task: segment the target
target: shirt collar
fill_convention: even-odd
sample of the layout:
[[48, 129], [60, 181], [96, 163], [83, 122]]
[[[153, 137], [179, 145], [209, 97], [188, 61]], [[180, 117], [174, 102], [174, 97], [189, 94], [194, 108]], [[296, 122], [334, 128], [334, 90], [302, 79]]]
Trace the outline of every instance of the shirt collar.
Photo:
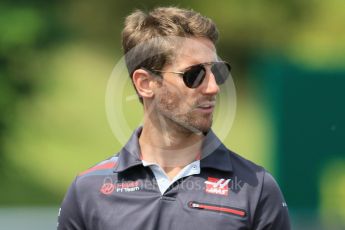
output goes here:
[[[229, 151], [221, 142], [211, 129], [206, 135], [202, 145], [202, 149], [200, 163], [200, 168], [213, 168], [218, 170], [232, 172], [232, 166]], [[142, 127], [138, 127], [133, 133], [129, 140], [126, 144], [121, 150], [118, 155], [118, 161], [114, 168], [114, 172], [121, 172], [138, 165], [142, 165], [142, 161], [140, 158], [140, 154], [139, 137], [142, 131]]]

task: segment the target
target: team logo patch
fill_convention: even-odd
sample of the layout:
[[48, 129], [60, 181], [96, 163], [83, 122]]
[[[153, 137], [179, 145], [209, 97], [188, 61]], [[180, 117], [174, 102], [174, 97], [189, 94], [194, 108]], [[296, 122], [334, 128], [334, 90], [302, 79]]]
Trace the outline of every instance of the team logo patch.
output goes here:
[[114, 190], [115, 189], [115, 185], [112, 183], [104, 183], [101, 188], [100, 191], [102, 193], [106, 195], [107, 195], [111, 194]]
[[106, 179], [105, 177], [103, 184], [100, 189], [100, 192], [106, 195], [109, 195], [115, 191], [116, 192], [131, 192], [140, 190], [141, 186], [141, 182], [139, 181], [130, 181], [113, 183], [112, 179], [108, 177]]
[[231, 180], [232, 179], [223, 179], [208, 177], [208, 180], [204, 182], [206, 186], [205, 188], [205, 192], [213, 194], [222, 195], [227, 196], [228, 194], [229, 187], [228, 185]]

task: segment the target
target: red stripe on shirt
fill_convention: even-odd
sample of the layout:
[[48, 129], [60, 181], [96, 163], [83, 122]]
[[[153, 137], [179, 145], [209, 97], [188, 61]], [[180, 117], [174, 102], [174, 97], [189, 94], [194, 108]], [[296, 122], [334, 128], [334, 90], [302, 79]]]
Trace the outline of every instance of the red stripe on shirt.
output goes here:
[[84, 175], [84, 174], [92, 172], [97, 170], [108, 169], [114, 167], [116, 164], [116, 162], [109, 162], [107, 163], [102, 164], [98, 165], [97, 165], [79, 174], [80, 175]]

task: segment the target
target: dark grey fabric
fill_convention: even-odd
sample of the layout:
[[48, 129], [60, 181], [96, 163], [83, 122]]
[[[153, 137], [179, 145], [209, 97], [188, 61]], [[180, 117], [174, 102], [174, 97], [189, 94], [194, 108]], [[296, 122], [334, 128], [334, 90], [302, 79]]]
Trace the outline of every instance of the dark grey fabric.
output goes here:
[[[139, 157], [140, 148], [137, 141], [142, 128], [138, 128], [134, 133], [126, 145], [116, 156], [104, 161], [77, 177], [69, 189], [63, 201], [58, 220], [58, 230], [67, 229], [82, 229], [99, 230], [117, 229], [136, 230], [155, 229], [159, 230], [222, 229], [235, 230], [246, 229], [267, 230], [271, 229], [284, 230], [290, 230], [288, 210], [280, 189], [273, 177], [263, 168], [243, 158], [227, 149], [211, 130], [206, 136], [200, 163], [201, 173], [182, 178], [171, 185], [162, 196], [154, 176], [149, 167], [144, 167]], [[206, 181], [213, 181], [218, 179], [231, 180], [224, 189], [228, 190], [226, 195], [207, 192]], [[210, 145], [214, 149], [209, 153]]]

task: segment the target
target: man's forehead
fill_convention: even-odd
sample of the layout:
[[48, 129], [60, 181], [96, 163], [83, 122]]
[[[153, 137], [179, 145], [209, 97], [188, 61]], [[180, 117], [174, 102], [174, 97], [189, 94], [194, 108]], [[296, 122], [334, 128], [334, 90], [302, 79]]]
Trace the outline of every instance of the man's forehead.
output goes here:
[[174, 61], [175, 64], [178, 64], [178, 62], [183, 62], [184, 64], [188, 64], [190, 65], [199, 63], [216, 61], [217, 59], [216, 49], [212, 42], [208, 39], [206, 38], [187, 38], [180, 42], [178, 48], [177, 46], [175, 50]]

